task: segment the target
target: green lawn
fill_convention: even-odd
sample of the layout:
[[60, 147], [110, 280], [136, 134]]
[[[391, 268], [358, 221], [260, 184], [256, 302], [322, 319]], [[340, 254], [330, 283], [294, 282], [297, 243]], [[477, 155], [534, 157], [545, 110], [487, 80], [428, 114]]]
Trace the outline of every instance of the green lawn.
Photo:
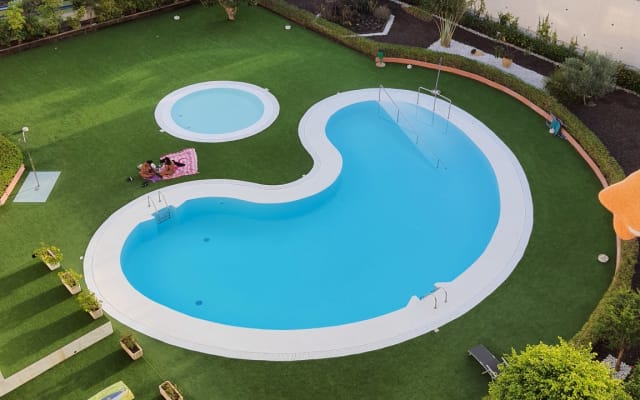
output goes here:
[[[140, 161], [191, 146], [198, 150], [200, 175], [180, 179], [229, 178], [271, 184], [290, 182], [310, 170], [311, 160], [299, 143], [296, 124], [312, 104], [339, 91], [379, 86], [414, 89], [434, 86], [436, 73], [416, 68], [409, 70], [398, 65], [376, 68], [372, 60], [294, 25], [290, 32], [282, 28], [288, 22], [259, 7], [242, 8], [236, 23], [225, 22], [222, 9], [194, 6], [168, 14], [155, 16], [0, 59], [0, 131], [17, 142], [20, 126], [29, 125], [29, 147], [38, 171], [56, 170], [63, 171], [47, 203], [39, 204], [9, 203], [0, 209], [0, 369], [5, 377], [94, 326], [57, 282], [56, 275], [31, 259], [31, 251], [42, 242], [51, 242], [64, 250], [66, 266], [82, 269], [81, 257], [93, 233], [113, 211], [151, 189], [124, 181]], [[434, 332], [388, 349], [336, 359], [294, 362], [257, 362], [233, 360], [186, 351], [137, 334], [146, 352], [143, 361], [131, 362], [117, 345], [118, 336], [130, 330], [114, 321], [115, 334], [11, 393], [5, 399], [83, 399], [121, 378], [134, 390], [137, 399], [158, 399], [157, 386], [164, 378], [176, 381], [188, 399], [479, 399], [486, 391], [487, 377], [465, 351], [480, 342], [498, 354], [538, 341], [554, 342], [558, 336], [570, 338], [584, 322], [610, 282], [614, 267], [596, 262], [597, 253], [615, 254], [615, 243], [609, 214], [599, 205], [596, 195], [600, 188], [597, 179], [566, 142], [549, 135], [542, 119], [518, 102], [478, 83], [443, 73], [439, 85], [445, 95], [493, 129], [517, 155], [527, 174], [534, 201], [534, 228], [525, 256], [507, 282], [469, 313]], [[208, 80], [238, 80], [269, 88], [280, 103], [280, 114], [274, 125], [259, 135], [236, 142], [217, 144], [190, 143], [158, 132], [153, 115], [155, 105], [166, 94], [185, 85]], [[182, 15], [180, 21], [172, 20], [175, 13]]]

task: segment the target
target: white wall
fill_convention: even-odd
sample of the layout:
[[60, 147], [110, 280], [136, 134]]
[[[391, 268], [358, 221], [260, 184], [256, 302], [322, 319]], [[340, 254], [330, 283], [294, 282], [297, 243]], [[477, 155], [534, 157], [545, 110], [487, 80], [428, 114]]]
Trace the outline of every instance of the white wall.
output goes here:
[[552, 31], [557, 32], [559, 40], [569, 43], [572, 37], [576, 37], [580, 48], [586, 47], [590, 50], [596, 50], [626, 64], [640, 68], [640, 0], [510, 0], [485, 0], [487, 11], [491, 16], [497, 18], [499, 12], [510, 13], [518, 18], [518, 23], [521, 28], [531, 30], [534, 34], [537, 29], [539, 18], [543, 19], [548, 13]]

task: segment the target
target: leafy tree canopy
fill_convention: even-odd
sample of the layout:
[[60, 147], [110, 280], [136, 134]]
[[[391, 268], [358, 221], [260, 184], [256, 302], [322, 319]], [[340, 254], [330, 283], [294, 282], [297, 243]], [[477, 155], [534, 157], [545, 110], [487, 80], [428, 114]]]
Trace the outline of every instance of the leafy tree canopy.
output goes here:
[[508, 364], [500, 367], [500, 373], [496, 379], [489, 384], [489, 392], [486, 400], [537, 400], [541, 399], [552, 400], [631, 400], [631, 397], [623, 390], [622, 382], [614, 378], [609, 367], [594, 359], [596, 354], [590, 352], [590, 348], [578, 348], [559, 338], [559, 345], [549, 345], [542, 343], [535, 345], [529, 345], [518, 355], [514, 349], [510, 356], [506, 357]]

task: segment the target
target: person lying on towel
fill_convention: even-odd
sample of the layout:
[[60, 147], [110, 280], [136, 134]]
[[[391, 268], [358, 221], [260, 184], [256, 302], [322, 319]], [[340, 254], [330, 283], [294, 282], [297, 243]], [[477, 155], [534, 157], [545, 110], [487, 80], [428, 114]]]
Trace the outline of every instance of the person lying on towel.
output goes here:
[[159, 171], [159, 175], [164, 178], [165, 177], [172, 176], [176, 171], [177, 167], [182, 166], [185, 164], [179, 163], [167, 157], [165, 158], [160, 160], [162, 164], [162, 166]]

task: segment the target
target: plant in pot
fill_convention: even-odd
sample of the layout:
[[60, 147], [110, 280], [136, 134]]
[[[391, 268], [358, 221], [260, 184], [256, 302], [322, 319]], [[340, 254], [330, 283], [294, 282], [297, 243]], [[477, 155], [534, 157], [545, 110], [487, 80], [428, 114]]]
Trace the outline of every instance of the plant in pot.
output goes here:
[[101, 307], [101, 301], [97, 299], [94, 292], [88, 290], [82, 292], [78, 295], [76, 299], [84, 311], [90, 314], [93, 319], [97, 319], [103, 315], [103, 311]]
[[159, 386], [159, 391], [162, 397], [167, 400], [184, 400], [182, 395], [175, 384], [169, 381], [163, 381]]
[[63, 256], [61, 251], [58, 247], [51, 245], [47, 245], [42, 243], [40, 247], [35, 249], [32, 254], [32, 258], [38, 258], [44, 263], [45, 263], [50, 270], [54, 270], [60, 267]]
[[81, 291], [80, 280], [83, 276], [70, 268], [63, 271], [58, 272], [58, 276], [63, 284], [73, 296]]
[[502, 65], [507, 68], [512, 65], [513, 57], [513, 53], [512, 49], [506, 46], [501, 45], [497, 45], [494, 49], [494, 54], [496, 58], [500, 58], [502, 61]]
[[120, 344], [124, 351], [129, 355], [132, 360], [137, 360], [143, 356], [143, 350], [135, 338], [131, 333], [126, 335], [122, 336], [120, 340]]

